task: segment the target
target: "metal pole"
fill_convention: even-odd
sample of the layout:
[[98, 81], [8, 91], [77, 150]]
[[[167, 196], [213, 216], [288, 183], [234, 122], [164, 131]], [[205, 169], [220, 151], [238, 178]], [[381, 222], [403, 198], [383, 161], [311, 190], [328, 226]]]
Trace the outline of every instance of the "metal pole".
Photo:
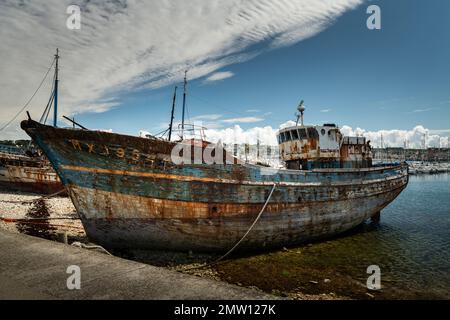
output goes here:
[[76, 125], [85, 130], [89, 130], [87, 128], [78, 123], [73, 119], [71, 119], [63, 115], [63, 119], [64, 118], [69, 121], [73, 123], [75, 125]]
[[176, 96], [177, 86], [175, 86], [173, 98], [173, 101], [171, 114], [171, 118], [169, 130], [169, 135], [168, 140], [171, 141], [172, 127], [173, 127], [174, 113], [176, 100]]
[[57, 118], [58, 98], [58, 80], [59, 82], [58, 75], [58, 66], [59, 54], [59, 50], [57, 47], [56, 51], [55, 60], [56, 60], [55, 71], [55, 79], [54, 98], [54, 109], [53, 126], [56, 127], [57, 127]]
[[186, 96], [187, 78], [187, 70], [185, 70], [184, 83], [183, 101], [182, 114], [182, 131], [181, 138], [184, 139], [184, 124], [185, 112]]

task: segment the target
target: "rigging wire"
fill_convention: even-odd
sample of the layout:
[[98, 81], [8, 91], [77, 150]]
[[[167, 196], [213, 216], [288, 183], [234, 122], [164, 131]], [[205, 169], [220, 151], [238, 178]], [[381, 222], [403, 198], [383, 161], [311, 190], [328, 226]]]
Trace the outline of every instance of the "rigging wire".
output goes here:
[[54, 96], [55, 91], [55, 87], [56, 73], [55, 73], [53, 78], [52, 85], [51, 94], [49, 100], [45, 109], [39, 121], [41, 123], [45, 124], [48, 118], [51, 108], [51, 106], [53, 103], [55, 95]]
[[48, 118], [51, 108], [51, 106], [53, 103], [55, 95], [54, 97], [54, 91], [52, 91], [52, 93], [49, 103], [49, 108], [47, 110], [43, 124], [46, 124], [46, 122]]
[[48, 75], [55, 61], [55, 59], [54, 58], [44, 77], [40, 83], [38, 87], [31, 97], [15, 116], [7, 123], [2, 127], [1, 126], [0, 131], [2, 131], [10, 125], [24, 110], [29, 104], [37, 93], [41, 87]]
[[[51, 90], [51, 94], [49, 98], [48, 102], [45, 109], [44, 110], [43, 114], [42, 114], [40, 119], [39, 121], [41, 124], [45, 117], [45, 121], [47, 118], [47, 116], [49, 112], [49, 109], [54, 97], [54, 80], [53, 83]], [[45, 124], [45, 123], [46, 122], [42, 123]], [[55, 77], [54, 78], [55, 80]]]

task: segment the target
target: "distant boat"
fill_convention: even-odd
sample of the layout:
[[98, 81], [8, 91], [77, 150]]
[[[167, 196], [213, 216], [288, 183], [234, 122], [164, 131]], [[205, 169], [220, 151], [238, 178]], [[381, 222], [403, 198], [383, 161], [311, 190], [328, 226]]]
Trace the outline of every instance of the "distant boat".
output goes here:
[[59, 178], [48, 161], [40, 157], [30, 157], [26, 155], [21, 155], [10, 153], [0, 152], [0, 186], [9, 190], [13, 190], [27, 192], [31, 192], [41, 194], [50, 194], [57, 193], [64, 189], [64, 188]]
[[[298, 109], [301, 113], [301, 123], [291, 127], [280, 130], [278, 136], [281, 157], [288, 169], [268, 171], [267, 167], [244, 163], [216, 145], [214, 153], [223, 151], [224, 163], [207, 164], [205, 160], [191, 162], [193, 155], [205, 153], [212, 145], [202, 139], [186, 139], [178, 142], [157, 138], [143, 138], [105, 132], [47, 126], [30, 119], [22, 121], [21, 126], [43, 150], [67, 189], [90, 239], [108, 248], [153, 248], [178, 250], [225, 251], [241, 240], [239, 249], [264, 249], [291, 245], [339, 234], [360, 224], [368, 218], [378, 218], [381, 210], [395, 199], [408, 184], [408, 168], [406, 164], [372, 167], [371, 145], [363, 137], [344, 137], [336, 125], [310, 126], [303, 125], [304, 108], [302, 103]], [[173, 160], [174, 148], [184, 147], [181, 162]]]

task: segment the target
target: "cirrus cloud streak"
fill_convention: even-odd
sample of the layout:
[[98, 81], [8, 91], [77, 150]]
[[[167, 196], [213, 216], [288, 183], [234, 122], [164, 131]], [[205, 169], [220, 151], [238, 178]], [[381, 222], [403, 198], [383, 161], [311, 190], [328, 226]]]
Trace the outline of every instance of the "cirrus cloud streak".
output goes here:
[[[189, 69], [189, 79], [211, 75], [209, 80], [217, 80], [231, 74], [213, 72], [232, 64], [246, 61], [261, 53], [254, 46], [263, 42], [267, 44], [264, 48], [276, 48], [293, 44], [316, 34], [328, 27], [343, 13], [356, 7], [363, 0], [227, 0], [191, 0], [188, 7], [183, 0], [159, 1], [117, 0], [113, 1], [55, 0], [21, 1], [5, 0], [0, 2], [0, 71], [0, 114], [3, 124], [17, 112], [34, 90], [51, 61], [56, 47], [60, 47], [61, 57], [60, 107], [62, 114], [70, 115], [86, 112], [103, 112], [120, 105], [120, 99], [110, 101], [122, 93], [140, 89], [161, 87], [182, 80], [184, 70]], [[66, 29], [66, 8], [73, 4], [81, 6], [81, 30]], [[29, 107], [33, 117], [38, 118], [47, 100], [51, 85], [47, 83]], [[17, 122], [8, 133], [17, 135]]]

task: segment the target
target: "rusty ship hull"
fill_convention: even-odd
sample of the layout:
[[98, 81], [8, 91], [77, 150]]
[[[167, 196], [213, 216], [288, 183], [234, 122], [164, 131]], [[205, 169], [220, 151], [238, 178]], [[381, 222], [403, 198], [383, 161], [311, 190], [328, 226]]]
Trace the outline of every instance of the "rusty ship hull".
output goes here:
[[268, 198], [267, 206], [252, 230], [241, 244], [239, 249], [262, 249], [291, 245], [335, 235], [351, 229], [376, 214], [396, 198], [408, 183], [408, 169], [406, 165], [359, 169], [326, 169], [305, 171], [293, 170], [279, 170], [266, 175], [260, 166], [240, 163], [212, 164], [176, 164], [171, 161], [171, 152], [176, 143], [103, 132], [49, 127], [30, 120], [24, 120], [21, 126], [43, 150], [68, 191], [90, 239], [108, 248], [151, 248], [181, 250], [216, 251], [226, 251], [239, 241], [255, 220]]
[[55, 171], [53, 169], [50, 164], [45, 165], [43, 161], [24, 156], [12, 154], [0, 153], [0, 186], [6, 189], [27, 192], [31, 192], [41, 194], [52, 194], [63, 191], [64, 187]]

